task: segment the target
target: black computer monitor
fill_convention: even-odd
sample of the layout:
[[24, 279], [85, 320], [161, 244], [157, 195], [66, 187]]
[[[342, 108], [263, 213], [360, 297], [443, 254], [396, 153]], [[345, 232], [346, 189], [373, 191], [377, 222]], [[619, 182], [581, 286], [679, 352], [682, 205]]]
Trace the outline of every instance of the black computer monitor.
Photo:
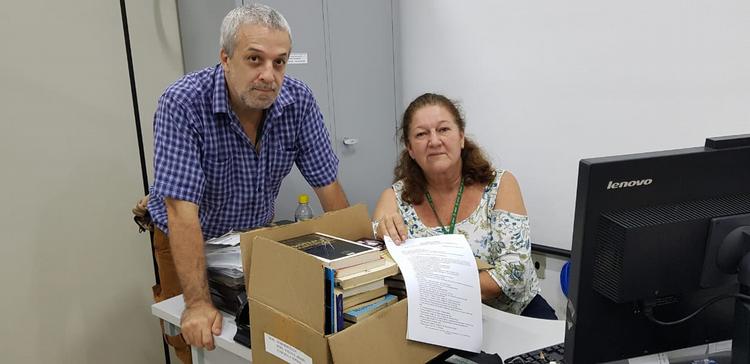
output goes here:
[[[648, 317], [663, 321], [677, 320], [690, 314], [714, 297], [736, 294], [741, 290], [735, 267], [720, 269], [716, 266], [717, 256], [736, 255], [740, 258], [729, 258], [729, 265], [738, 263], [750, 247], [750, 157], [750, 135], [708, 139], [703, 147], [631, 155], [586, 159], [580, 162], [574, 222], [569, 295], [566, 319], [565, 362], [579, 364], [607, 362], [735, 338], [734, 347], [748, 346], [747, 316], [735, 315], [735, 298], [721, 300], [681, 324], [666, 326], [656, 323]], [[736, 246], [728, 251], [726, 241], [733, 239]], [[750, 267], [745, 267], [746, 271], [739, 274], [750, 276]], [[734, 321], [744, 321], [744, 327], [738, 327]]]

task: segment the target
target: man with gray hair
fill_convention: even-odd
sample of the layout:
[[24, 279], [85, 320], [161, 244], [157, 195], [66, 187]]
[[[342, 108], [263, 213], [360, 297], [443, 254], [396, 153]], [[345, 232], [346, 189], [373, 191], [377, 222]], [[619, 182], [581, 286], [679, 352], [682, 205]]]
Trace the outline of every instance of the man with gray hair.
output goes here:
[[[203, 244], [205, 240], [233, 231], [247, 230], [269, 224], [274, 216], [274, 204], [282, 181], [295, 163], [315, 192], [326, 211], [347, 207], [348, 203], [337, 178], [338, 160], [333, 151], [322, 115], [309, 87], [300, 81], [285, 75], [286, 65], [291, 49], [291, 34], [288, 23], [280, 13], [266, 5], [254, 4], [235, 8], [226, 15], [221, 26], [220, 64], [185, 76], [167, 88], [159, 101], [154, 121], [155, 177], [147, 207], [155, 224], [154, 243], [161, 284], [153, 290], [158, 301], [183, 293], [186, 306], [181, 318], [182, 336], [187, 344], [212, 350], [214, 346], [213, 336], [221, 333], [222, 316], [212, 304], [208, 288]], [[177, 337], [167, 337], [185, 363], [190, 361], [189, 347]]]

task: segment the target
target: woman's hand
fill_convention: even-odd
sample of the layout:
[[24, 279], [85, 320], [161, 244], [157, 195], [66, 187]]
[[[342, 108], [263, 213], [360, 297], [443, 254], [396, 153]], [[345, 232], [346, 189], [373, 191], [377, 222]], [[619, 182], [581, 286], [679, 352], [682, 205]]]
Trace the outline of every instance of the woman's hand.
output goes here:
[[399, 246], [403, 241], [407, 239], [407, 230], [400, 213], [396, 212], [392, 212], [383, 215], [372, 223], [376, 225], [374, 229], [376, 239], [382, 240], [383, 237], [387, 235]]
[[374, 211], [373, 230], [376, 239], [381, 240], [387, 235], [398, 245], [402, 243], [407, 237], [407, 230], [397, 205], [395, 193], [392, 188], [387, 188], [381, 195]]

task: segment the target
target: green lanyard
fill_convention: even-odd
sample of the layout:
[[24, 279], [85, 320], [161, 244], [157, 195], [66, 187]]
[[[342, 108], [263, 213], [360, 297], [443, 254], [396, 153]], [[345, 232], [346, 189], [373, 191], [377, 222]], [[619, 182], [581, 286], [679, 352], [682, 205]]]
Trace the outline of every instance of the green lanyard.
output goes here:
[[428, 191], [425, 191], [425, 195], [431, 208], [435, 215], [440, 227], [444, 234], [453, 234], [457, 215], [464, 188], [464, 181], [462, 177], [452, 213], [450, 224], [450, 229], [446, 230], [444, 225], [441, 221], [436, 210], [432, 199]]

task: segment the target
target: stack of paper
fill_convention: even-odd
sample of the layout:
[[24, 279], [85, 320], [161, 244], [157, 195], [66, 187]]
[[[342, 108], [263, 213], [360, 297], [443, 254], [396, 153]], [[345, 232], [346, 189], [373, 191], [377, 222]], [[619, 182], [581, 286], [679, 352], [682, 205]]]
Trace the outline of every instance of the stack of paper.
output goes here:
[[222, 236], [206, 241], [205, 247], [206, 265], [208, 269], [219, 272], [227, 276], [235, 278], [240, 278], [244, 276], [242, 268], [241, 250], [239, 245], [240, 241], [239, 233], [231, 232]]

